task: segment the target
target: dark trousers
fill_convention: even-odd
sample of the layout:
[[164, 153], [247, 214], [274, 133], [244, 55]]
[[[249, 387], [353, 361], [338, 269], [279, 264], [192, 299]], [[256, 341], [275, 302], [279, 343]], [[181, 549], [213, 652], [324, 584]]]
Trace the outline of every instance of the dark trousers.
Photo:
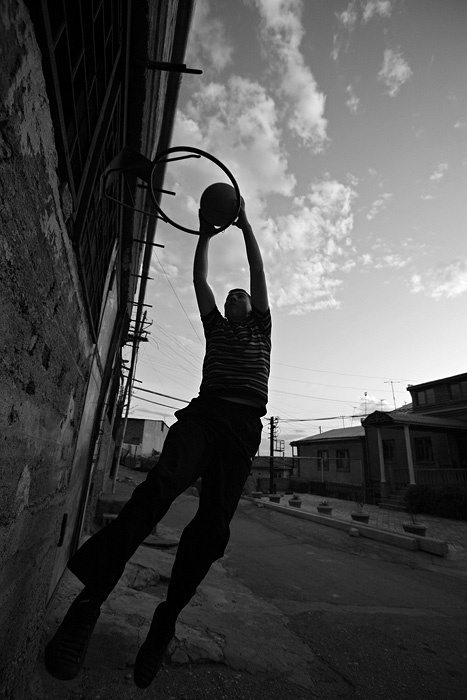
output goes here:
[[173, 501], [201, 476], [202, 484], [198, 510], [192, 521], [185, 527], [180, 540], [167, 594], [167, 604], [178, 614], [194, 595], [199, 584], [207, 574], [212, 563], [223, 556], [230, 534], [229, 526], [251, 468], [251, 461], [259, 446], [262, 426], [260, 418], [261, 412], [257, 408], [220, 399], [208, 399], [196, 398], [185, 408], [176, 412], [177, 422], [169, 429], [158, 464], [148, 474], [146, 480], [136, 487], [131, 497], [115, 520], [91, 537], [75, 554], [67, 566], [86, 586], [90, 586], [105, 600], [120, 579], [127, 562], [154, 527], [165, 515]]

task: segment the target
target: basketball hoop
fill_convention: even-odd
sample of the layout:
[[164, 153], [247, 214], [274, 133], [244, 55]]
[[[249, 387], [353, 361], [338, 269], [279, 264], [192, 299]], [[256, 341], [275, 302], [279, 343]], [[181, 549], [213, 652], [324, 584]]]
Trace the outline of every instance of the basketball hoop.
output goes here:
[[[180, 230], [192, 234], [199, 235], [199, 230], [189, 228], [175, 221], [166, 214], [159, 204], [158, 197], [162, 194], [176, 195], [175, 192], [157, 188], [154, 183], [157, 168], [170, 162], [193, 158], [205, 158], [218, 167], [229, 179], [235, 191], [237, 205], [233, 218], [224, 225], [215, 229], [217, 233], [223, 231], [234, 223], [238, 217], [241, 205], [241, 197], [238, 185], [233, 175], [223, 163], [215, 157], [200, 149], [186, 146], [181, 146], [169, 148], [157, 155], [153, 162], [138, 152], [130, 148], [124, 148], [120, 153], [106, 168], [101, 178], [100, 188], [102, 195], [120, 205], [141, 213], [158, 218]], [[146, 183], [155, 206], [158, 213], [137, 209], [127, 176], [132, 176]], [[122, 175], [130, 197], [130, 204], [112, 196], [108, 190], [107, 185], [111, 177], [116, 175]], [[187, 155], [175, 155], [184, 153]]]

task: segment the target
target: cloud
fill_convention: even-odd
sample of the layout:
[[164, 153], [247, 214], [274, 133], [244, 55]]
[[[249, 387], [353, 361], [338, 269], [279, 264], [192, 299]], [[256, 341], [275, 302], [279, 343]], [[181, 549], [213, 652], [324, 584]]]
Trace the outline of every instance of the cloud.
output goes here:
[[400, 269], [406, 266], [410, 262], [410, 258], [406, 259], [402, 258], [399, 254], [389, 254], [381, 257], [378, 261], [374, 262], [374, 269], [393, 268]]
[[261, 20], [261, 37], [263, 48], [273, 72], [278, 75], [279, 81], [273, 88], [283, 99], [288, 127], [304, 144], [312, 148], [315, 153], [322, 150], [327, 140], [327, 120], [324, 116], [326, 97], [318, 88], [315, 78], [307, 65], [300, 50], [300, 45], [305, 32], [301, 20], [302, 4], [301, 0], [287, 0], [283, 2], [272, 2], [268, 0], [255, 0], [255, 4], [259, 11]]
[[173, 142], [190, 143], [219, 157], [242, 182], [243, 188], [253, 196], [273, 193], [290, 196], [295, 186], [295, 178], [288, 171], [287, 156], [282, 145], [282, 131], [280, 127], [276, 104], [259, 83], [233, 75], [225, 84], [210, 83], [194, 93], [183, 111], [178, 110]]
[[267, 265], [271, 299], [276, 306], [287, 309], [290, 313], [300, 315], [314, 309], [337, 308], [341, 305], [337, 295], [343, 283], [340, 276], [344, 270], [352, 269], [354, 263], [348, 260], [350, 240], [353, 224], [352, 204], [357, 194], [352, 188], [334, 180], [329, 180], [313, 184], [307, 194], [293, 199], [293, 210], [291, 214], [279, 217], [276, 222], [268, 220], [264, 234], [266, 241]]
[[372, 220], [379, 213], [386, 208], [388, 203], [392, 200], [393, 194], [391, 193], [384, 193], [377, 198], [372, 204], [367, 214], [367, 219]]
[[347, 106], [352, 113], [356, 113], [358, 111], [360, 104], [360, 100], [355, 94], [352, 85], [347, 85], [346, 91], [349, 96], [348, 100], [346, 102]]
[[401, 88], [411, 77], [413, 73], [408, 64], [403, 57], [401, 53], [398, 53], [391, 49], [386, 49], [384, 53], [383, 66], [378, 75], [378, 80], [384, 82], [388, 90], [388, 94], [393, 98], [398, 93]]
[[432, 182], [439, 183], [444, 177], [448, 169], [448, 164], [446, 163], [440, 163], [436, 169], [428, 179]]
[[359, 0], [351, 0], [348, 5], [343, 11], [334, 13], [338, 23], [339, 30], [333, 37], [333, 44], [331, 56], [334, 61], [338, 61], [342, 49], [345, 53], [350, 47], [350, 38], [359, 25], [365, 25], [372, 19], [377, 16], [383, 18], [389, 18], [393, 9], [391, 0]]
[[463, 119], [460, 119], [454, 124], [454, 128], [457, 129], [463, 129], [467, 128], [467, 120]]
[[387, 399], [379, 398], [376, 396], [371, 396], [367, 394], [359, 397], [359, 413], [367, 415], [375, 411], [388, 411], [392, 409], [389, 402]]
[[334, 14], [337, 18], [340, 25], [348, 31], [350, 32], [354, 30], [358, 20], [358, 14], [355, 0], [351, 0], [349, 4], [346, 9], [341, 12]]
[[386, 18], [390, 17], [392, 10], [392, 5], [391, 0], [367, 0], [364, 6], [363, 11], [363, 20], [365, 24], [376, 15]]
[[374, 253], [364, 253], [361, 257], [361, 262], [364, 266], [376, 269], [385, 269], [389, 268], [400, 269], [408, 265], [410, 261], [410, 258], [404, 258], [399, 254], [393, 254], [389, 253], [384, 255], [378, 255]]
[[231, 63], [234, 50], [232, 45], [227, 38], [224, 26], [221, 20], [210, 17], [210, 8], [208, 0], [198, 0], [191, 30], [187, 54], [188, 62], [196, 67], [195, 64], [200, 63], [204, 70], [209, 69], [213, 70], [217, 72], [222, 70]]
[[414, 274], [411, 279], [411, 289], [412, 293], [421, 293], [431, 298], [438, 300], [444, 298], [448, 299], [457, 297], [467, 292], [467, 262], [463, 260], [459, 260], [443, 266], [428, 270], [422, 274]]

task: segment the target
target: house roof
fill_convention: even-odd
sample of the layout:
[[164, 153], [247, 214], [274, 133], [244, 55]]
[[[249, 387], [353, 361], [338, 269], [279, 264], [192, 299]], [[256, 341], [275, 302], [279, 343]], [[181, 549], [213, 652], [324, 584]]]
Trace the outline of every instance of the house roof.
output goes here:
[[422, 414], [405, 411], [396, 410], [391, 412], [376, 411], [370, 414], [362, 422], [362, 426], [381, 425], [389, 426], [392, 425], [418, 425], [424, 427], [455, 429], [461, 429], [465, 431], [467, 428], [467, 423], [459, 420], [439, 417], [427, 414]]
[[335, 429], [316, 434], [299, 440], [292, 441], [290, 444], [294, 446], [299, 444], [303, 444], [313, 442], [331, 440], [339, 440], [360, 438], [365, 436], [365, 429], [361, 426], [350, 427], [348, 428]]
[[[293, 461], [291, 457], [274, 457], [274, 469], [293, 469]], [[252, 467], [257, 468], [261, 468], [265, 469], [269, 468], [270, 464], [270, 456], [258, 456], [253, 459]]]
[[445, 384], [463, 381], [467, 380], [467, 373], [463, 373], [445, 378], [430, 381], [419, 384], [413, 385], [408, 385], [408, 391], [415, 390], [440, 384]]

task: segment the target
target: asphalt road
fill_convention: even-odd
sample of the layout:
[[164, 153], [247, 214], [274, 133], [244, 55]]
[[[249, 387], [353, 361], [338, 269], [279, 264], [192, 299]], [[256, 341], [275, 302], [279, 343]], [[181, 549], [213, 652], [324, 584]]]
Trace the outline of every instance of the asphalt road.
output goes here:
[[224, 563], [229, 574], [242, 582], [254, 595], [271, 603], [287, 615], [290, 627], [310, 649], [311, 664], [318, 697], [331, 699], [378, 700], [464, 700], [467, 696], [467, 586], [464, 578], [411, 566], [410, 555], [395, 548], [351, 539], [347, 534], [257, 507], [247, 502], [242, 502], [232, 525], [232, 537]]
[[[363, 538], [352, 538], [346, 533], [241, 501], [233, 522], [231, 539], [224, 559], [212, 569], [193, 601], [180, 616], [186, 629], [223, 642], [223, 662], [198, 659], [197, 663], [166, 663], [151, 687], [142, 692], [132, 684], [132, 667], [135, 650], [140, 644], [142, 618], [154, 608], [151, 598], [165, 595], [158, 589], [137, 594], [124, 587], [112, 600], [99, 634], [94, 636], [83, 672], [70, 684], [54, 680], [45, 672], [40, 656], [25, 700], [134, 700], [138, 698], [180, 700], [465, 700], [467, 692], [467, 575], [439, 569], [426, 554], [406, 551]], [[198, 499], [184, 493], [161, 523], [178, 535], [197, 509]], [[175, 555], [175, 548], [148, 556], [148, 547], [141, 562], [162, 575], [169, 563], [160, 568], [162, 559]]]

